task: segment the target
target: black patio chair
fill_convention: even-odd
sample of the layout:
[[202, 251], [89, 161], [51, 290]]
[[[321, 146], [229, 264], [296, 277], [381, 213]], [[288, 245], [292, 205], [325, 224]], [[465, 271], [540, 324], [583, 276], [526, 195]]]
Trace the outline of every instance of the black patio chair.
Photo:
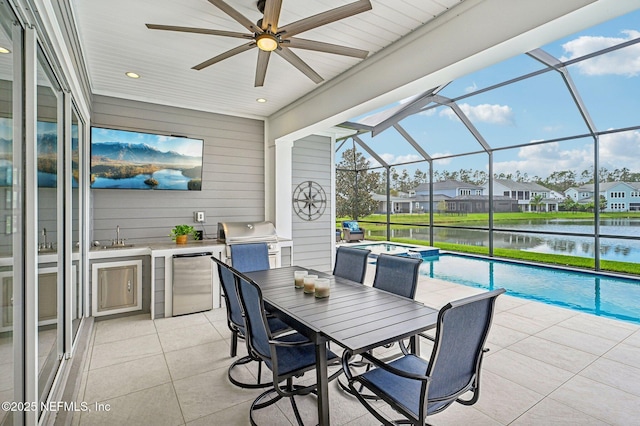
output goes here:
[[333, 275], [363, 284], [368, 263], [368, 257], [370, 253], [370, 250], [352, 248], [350, 247], [338, 247], [336, 253], [336, 258], [333, 271]]
[[[305, 395], [316, 392], [317, 384], [305, 385], [294, 384], [294, 378], [299, 377], [309, 370], [315, 370], [316, 366], [315, 344], [298, 333], [285, 334], [275, 338], [269, 328], [267, 318], [265, 314], [262, 292], [257, 284], [246, 276], [231, 268], [236, 276], [236, 284], [239, 297], [243, 309], [247, 331], [246, 337], [252, 356], [262, 359], [267, 367], [272, 371], [273, 382], [274, 386], [257, 397], [252, 404], [250, 410], [250, 420], [252, 425], [256, 424], [253, 417], [253, 411], [272, 405], [283, 397], [289, 398], [292, 407], [299, 426], [303, 424], [294, 396]], [[327, 350], [327, 362], [335, 361], [339, 359], [335, 353]], [[340, 368], [328, 378], [329, 382], [343, 372]]]
[[245, 244], [233, 244], [230, 246], [231, 254], [231, 259], [233, 268], [243, 273], [270, 269], [268, 250], [268, 247], [266, 243], [247, 243]]
[[[480, 388], [480, 373], [485, 344], [492, 320], [496, 298], [505, 291], [503, 288], [451, 302], [439, 311], [434, 346], [429, 361], [411, 353], [388, 363], [382, 361], [367, 353], [362, 355], [376, 367], [359, 375], [354, 375], [349, 366], [351, 355], [348, 351], [343, 352], [342, 363], [350, 390], [373, 416], [385, 425], [402, 423], [417, 425], [424, 425], [428, 416], [442, 411], [455, 402], [465, 405], [472, 405], [478, 401]], [[372, 404], [360, 393], [361, 386], [381, 399], [403, 416], [403, 419], [392, 422], [382, 413], [380, 403]], [[461, 398], [466, 392], [471, 392], [470, 398]]]
[[[227, 313], [227, 324], [232, 334], [231, 339], [230, 357], [237, 357], [238, 339], [245, 339], [246, 331], [245, 323], [240, 303], [237, 295], [235, 283], [235, 277], [227, 264], [216, 258], [211, 257], [217, 263], [219, 279], [223, 290], [223, 296]], [[228, 377], [231, 383], [242, 388], [248, 388], [252, 389], [261, 388], [265, 388], [271, 386], [271, 382], [261, 383], [262, 363], [261, 359], [254, 357], [249, 354], [233, 362], [228, 369]], [[233, 373], [234, 369], [238, 366], [247, 364], [251, 362], [257, 362], [258, 366], [257, 379], [256, 383], [247, 383], [234, 378]], [[284, 323], [276, 318], [268, 318], [270, 330], [275, 334], [282, 333], [290, 328]]]

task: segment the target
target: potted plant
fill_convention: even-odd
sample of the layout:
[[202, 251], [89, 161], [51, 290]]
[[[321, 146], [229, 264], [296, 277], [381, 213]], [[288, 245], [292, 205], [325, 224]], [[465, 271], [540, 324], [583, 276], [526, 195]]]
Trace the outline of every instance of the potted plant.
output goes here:
[[176, 225], [171, 231], [170, 236], [174, 241], [175, 240], [177, 244], [186, 244], [189, 235], [192, 235], [197, 241], [198, 237], [196, 234], [196, 229], [192, 226], [184, 224], [180, 225]]

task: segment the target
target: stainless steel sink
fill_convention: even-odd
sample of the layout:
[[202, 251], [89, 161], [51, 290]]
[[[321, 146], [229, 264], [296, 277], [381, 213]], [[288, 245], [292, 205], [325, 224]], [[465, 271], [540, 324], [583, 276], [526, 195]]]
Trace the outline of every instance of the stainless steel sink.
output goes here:
[[100, 246], [100, 249], [117, 249], [130, 248], [134, 247], [134, 244], [119, 244], [115, 245], [106, 245]]

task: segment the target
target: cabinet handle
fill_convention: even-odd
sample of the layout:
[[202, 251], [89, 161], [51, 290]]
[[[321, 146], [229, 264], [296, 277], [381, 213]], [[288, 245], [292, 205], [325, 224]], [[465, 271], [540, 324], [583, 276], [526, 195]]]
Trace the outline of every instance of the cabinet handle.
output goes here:
[[131, 292], [131, 280], [128, 280], [127, 284], [127, 288], [128, 292]]

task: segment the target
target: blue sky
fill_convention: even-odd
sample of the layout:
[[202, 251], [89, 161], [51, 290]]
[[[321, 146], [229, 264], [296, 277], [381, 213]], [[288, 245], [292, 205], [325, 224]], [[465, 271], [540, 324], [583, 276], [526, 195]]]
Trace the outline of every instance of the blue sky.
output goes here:
[[[503, 147], [588, 133], [588, 129], [571, 98], [559, 74], [548, 72], [534, 78], [461, 100], [457, 103], [492, 147]], [[640, 43], [569, 67], [570, 74], [598, 131], [616, 129], [640, 125]], [[593, 166], [593, 139], [585, 139], [527, 146], [494, 153], [494, 173], [512, 173], [518, 170], [522, 173], [544, 177], [556, 170], [573, 170], [578, 173]], [[479, 145], [449, 108], [440, 107], [407, 118], [400, 123], [431, 156], [435, 157], [481, 150]], [[640, 11], [636, 11], [541, 47], [546, 52], [562, 60], [568, 60], [611, 46], [640, 37]], [[520, 55], [456, 80], [439, 93], [446, 97], [455, 98], [514, 77], [542, 68], [540, 63], [525, 55]], [[624, 167], [640, 173], [640, 131], [628, 132], [602, 136], [600, 140], [600, 165], [611, 170]], [[373, 138], [361, 137], [387, 162], [394, 164], [421, 158], [394, 129], [390, 129]], [[435, 170], [469, 168], [486, 170], [486, 154], [434, 161]], [[403, 166], [411, 173], [417, 168], [427, 171], [426, 162], [415, 166]], [[337, 156], [337, 162], [341, 157], [342, 149]]]
[[146, 144], [163, 152], [174, 151], [184, 155], [194, 156], [198, 157], [202, 156], [203, 143], [202, 140], [153, 134], [92, 127], [91, 132], [91, 140], [92, 144], [108, 142], [118, 142], [136, 144]]

